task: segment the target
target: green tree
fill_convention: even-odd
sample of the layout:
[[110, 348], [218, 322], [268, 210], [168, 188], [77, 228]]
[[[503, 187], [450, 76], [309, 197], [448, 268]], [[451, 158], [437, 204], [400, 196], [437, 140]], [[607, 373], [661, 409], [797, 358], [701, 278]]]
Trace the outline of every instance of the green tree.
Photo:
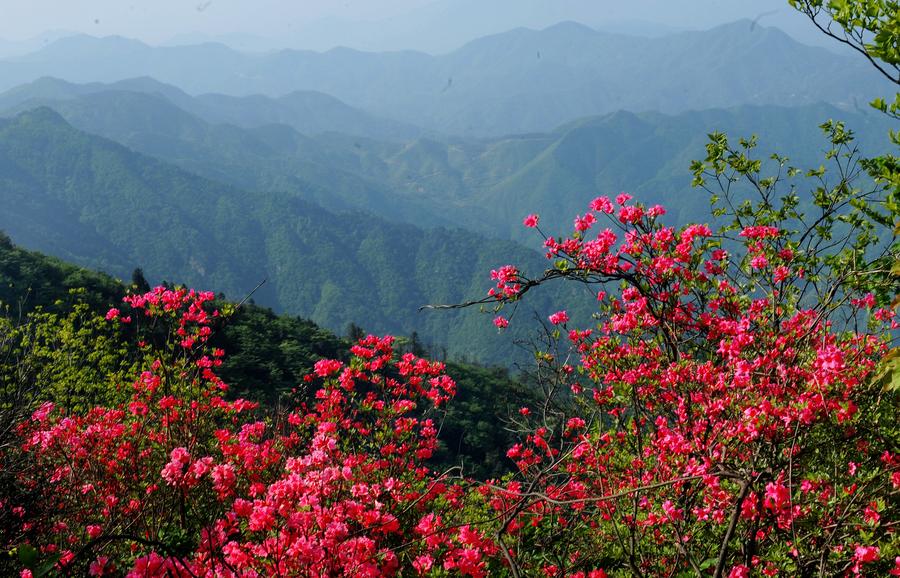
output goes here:
[[151, 288], [145, 277], [142, 268], [135, 268], [133, 272], [132, 271], [131, 285], [134, 291], [138, 293], [144, 293], [150, 290]]
[[[882, 75], [900, 87], [900, 3], [895, 0], [788, 0], [791, 6], [807, 16], [817, 28], [830, 37], [858, 52]], [[888, 243], [893, 245], [893, 257], [883, 264], [889, 269], [888, 280], [893, 281], [892, 308], [900, 307], [900, 297], [895, 290], [900, 283], [900, 260], [897, 249], [900, 229], [900, 159], [891, 153], [864, 160], [860, 164], [876, 181], [882, 183], [891, 193], [885, 198], [885, 206], [893, 219], [893, 237]], [[900, 349], [895, 347], [887, 354], [879, 377], [887, 386], [895, 389], [900, 388]], [[870, 104], [893, 120], [900, 120], [900, 92], [896, 92], [891, 99], [877, 98]], [[890, 129], [890, 139], [894, 146], [900, 148], [900, 132]]]
[[880, 73], [893, 82], [900, 84], [900, 3], [894, 0], [789, 0], [790, 5], [809, 17], [822, 32], [863, 55]]
[[[34, 367], [35, 381], [40, 384], [38, 399], [52, 401], [79, 413], [97, 405], [112, 406], [127, 400], [131, 392], [131, 384], [138, 359], [135, 350], [126, 344], [122, 330], [93, 311], [86, 302], [78, 302], [66, 313], [46, 312], [40, 309], [32, 313], [19, 329], [22, 350], [27, 353], [26, 363]], [[72, 290], [82, 293], [86, 291]]]
[[[825, 34], [862, 55], [882, 75], [900, 87], [900, 3], [895, 0], [788, 0], [791, 6], [808, 17], [815, 26]], [[889, 181], [895, 190], [900, 189], [900, 167], [897, 157], [889, 154], [869, 160], [867, 167], [874, 177]], [[896, 120], [900, 120], [900, 91], [890, 101], [880, 98], [873, 101], [872, 106]], [[891, 139], [894, 145], [900, 146], [900, 134], [891, 129]]]

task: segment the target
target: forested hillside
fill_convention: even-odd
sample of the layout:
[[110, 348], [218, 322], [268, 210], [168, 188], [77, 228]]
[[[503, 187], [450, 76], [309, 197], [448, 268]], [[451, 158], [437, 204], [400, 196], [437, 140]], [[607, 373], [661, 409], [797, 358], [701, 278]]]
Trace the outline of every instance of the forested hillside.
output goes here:
[[[132, 331], [115, 331], [103, 318], [109, 309], [120, 306], [123, 297], [148, 289], [141, 272], [128, 283], [38, 253], [21, 249], [0, 233], [0, 353], [7, 355], [5, 340], [13, 337], [10, 323], [30, 327], [31, 335], [17, 355], [25, 356], [19, 363], [33, 365], [37, 378], [49, 381], [38, 397], [60, 401], [77, 399], [78, 406], [94, 403], [107, 403], [120, 392], [141, 352], [131, 343]], [[220, 297], [216, 304], [229, 314], [215, 328], [210, 343], [228, 353], [219, 373], [229, 386], [231, 398], [243, 397], [274, 406], [304, 387], [304, 378], [320, 359], [345, 358], [353, 338], [343, 338], [301, 317], [281, 315], [248, 301], [237, 305]], [[505, 474], [512, 465], [503, 455], [503, 448], [514, 439], [504, 425], [518, 407], [536, 398], [536, 391], [511, 378], [508, 370], [450, 361], [449, 366], [458, 384], [458, 404], [446, 417], [441, 435], [442, 448], [435, 458], [434, 467], [446, 467], [462, 464], [471, 475], [484, 476]], [[438, 355], [438, 351], [428, 352], [420, 341], [400, 338], [400, 347], [416, 353]]]
[[763, 135], [760, 146], [765, 151], [791, 151], [791, 162], [800, 165], [812, 163], [825, 145], [817, 125], [830, 118], [842, 118], [855, 133], [862, 151], [873, 154], [888, 149], [888, 120], [870, 110], [843, 111], [827, 104], [794, 107], [748, 106], [674, 114], [620, 112], [577, 120], [549, 132], [470, 140], [429, 134], [400, 143], [333, 132], [327, 134], [303, 133], [285, 125], [264, 123], [247, 128], [205, 121], [217, 112], [205, 103], [215, 97], [192, 99], [172, 87], [149, 82], [77, 85], [46, 79], [0, 95], [0, 115], [14, 115], [41, 105], [51, 107], [78, 129], [102, 136], [205, 177], [255, 191], [279, 191], [316, 203], [331, 211], [361, 210], [391, 220], [427, 227], [464, 227], [487, 236], [530, 241], [519, 220], [530, 211], [540, 211], [548, 231], [564, 231], [570, 226], [569, 219], [596, 191], [635, 193], [649, 203], [679, 200], [672, 208], [679, 222], [706, 218], [707, 197], [691, 187], [690, 161], [700, 155], [711, 129], [742, 136]]
[[[168, 164], [133, 152], [118, 144], [77, 131], [51, 110], [43, 107], [0, 122], [0, 199], [6, 208], [0, 215], [0, 226], [16, 243], [125, 278], [137, 266], [153, 281], [169, 280], [196, 286], [211, 287], [237, 297], [248, 294], [260, 281], [268, 280], [253, 296], [259, 303], [311, 319], [340, 332], [353, 322], [372, 332], [407, 335], [418, 332], [424, 342], [453, 356], [509, 366], [524, 355], [507, 338], [484, 331], [487, 321], [475, 311], [418, 311], [422, 305], [460, 302], [485, 296], [485, 275], [514, 256], [537, 272], [543, 267], [539, 255], [507, 241], [492, 240], [457, 229], [424, 229], [393, 223], [363, 213], [333, 214], [292, 194], [244, 190], [199, 177]], [[556, 296], [548, 291], [535, 307], [538, 312], [551, 312]]]

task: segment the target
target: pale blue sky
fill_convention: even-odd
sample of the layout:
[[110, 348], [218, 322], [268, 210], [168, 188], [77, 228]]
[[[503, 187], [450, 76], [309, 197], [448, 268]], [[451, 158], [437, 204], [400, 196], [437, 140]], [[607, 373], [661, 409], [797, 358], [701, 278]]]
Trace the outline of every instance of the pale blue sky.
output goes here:
[[760, 18], [760, 24], [779, 26], [802, 41], [819, 43], [820, 37], [801, 16], [793, 12], [784, 0], [351, 0], [0, 0], [0, 39], [21, 41], [55, 29], [99, 35], [120, 35], [157, 43], [221, 40], [245, 49], [298, 48], [326, 49], [338, 45], [370, 50], [410, 48], [432, 52], [448, 51], [473, 38], [522, 26], [539, 28], [564, 20], [574, 20], [599, 28], [656, 34], [672, 29], [703, 29], [740, 18]]

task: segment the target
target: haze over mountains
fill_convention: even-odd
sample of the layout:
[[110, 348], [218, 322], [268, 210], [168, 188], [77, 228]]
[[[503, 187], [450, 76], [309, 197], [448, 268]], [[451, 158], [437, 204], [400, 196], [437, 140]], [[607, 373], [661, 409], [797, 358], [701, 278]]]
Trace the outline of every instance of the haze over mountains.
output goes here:
[[119, 37], [98, 38], [79, 36], [61, 39], [32, 54], [0, 62], [0, 89], [7, 89], [48, 75], [73, 82], [109, 82], [146, 75], [194, 94], [209, 93], [280, 96], [299, 90], [321, 91], [373, 114], [450, 134], [477, 136], [548, 130], [576, 118], [621, 110], [669, 112], [747, 104], [799, 105], [823, 101], [846, 107], [859, 106], [884, 91], [863, 62], [797, 43], [777, 29], [740, 21], [701, 32], [687, 32], [649, 39], [601, 32], [569, 21], [539, 31], [520, 29], [478, 39], [448, 54], [436, 56], [411, 51], [371, 53], [339, 48], [323, 52], [288, 50], [262, 54], [241, 53], [220, 44], [168, 47], [156, 47]]
[[241, 127], [256, 127], [274, 124], [286, 125], [303, 134], [312, 135], [325, 132], [338, 132], [387, 140], [409, 140], [426, 133], [421, 128], [379, 117], [349, 106], [332, 96], [316, 91], [297, 91], [278, 97], [259, 95], [237, 97], [221, 94], [204, 94], [192, 97], [175, 86], [159, 82], [150, 77], [131, 78], [107, 84], [98, 82], [75, 84], [51, 77], [44, 77], [14, 88], [0, 94], [0, 111], [74, 99], [108, 92], [145, 94], [163, 98], [171, 104], [208, 122], [232, 124]]
[[[707, 194], [690, 188], [689, 160], [702, 157], [708, 133], [719, 130], [736, 137], [762, 133], [761, 154], [779, 151], [801, 166], [819, 164], [824, 143], [817, 125], [830, 118], [845, 119], [865, 152], [876, 154], [887, 146], [885, 121], [865, 104], [883, 92], [881, 82], [863, 63], [797, 43], [779, 30], [741, 21], [709, 30], [641, 38], [601, 32], [571, 21], [540, 30], [519, 29], [482, 38], [439, 57], [415, 51], [368, 53], [345, 49], [245, 54], [220, 44], [158, 47], [119, 37], [68, 36], [26, 55], [0, 61], [0, 223], [16, 243], [124, 277], [139, 265], [154, 282], [167, 279], [242, 297], [264, 278], [270, 280], [253, 298], [280, 311], [305, 316], [339, 332], [352, 322], [372, 332], [417, 333], [452, 355], [507, 365], [518, 358], [510, 338], [494, 335], [477, 311], [418, 313], [425, 303], [451, 303], [484, 296], [492, 267], [521, 262], [538, 274], [544, 266], [538, 236], [520, 226], [523, 215], [537, 211], [548, 234], [565, 233], [593, 196], [628, 190], [647, 203], [665, 203], [673, 223], [707, 219]], [[549, 292], [533, 303], [539, 311], [551, 311], [559, 301]]]
[[[370, 117], [347, 106], [337, 107], [338, 114], [330, 115], [334, 100], [313, 95], [311, 107], [287, 109], [285, 101], [304, 99], [305, 92], [282, 98], [206, 95], [191, 97], [176, 88], [145, 78], [106, 84], [77, 85], [47, 78], [0, 94], [0, 115], [11, 115], [40, 106], [51, 106], [76, 128], [102, 136], [205, 177], [251, 190], [287, 192], [333, 211], [364, 210], [388, 220], [426, 226], [465, 227], [484, 235], [535, 242], [534, 235], [520, 226], [521, 215], [538, 210], [549, 230], [566, 230], [570, 216], [583, 210], [591, 191], [632, 191], [651, 204], [680, 199], [671, 209], [679, 221], [703, 217], [708, 203], [704, 192], [690, 189], [689, 162], [703, 150], [710, 127], [739, 136], [762, 132], [764, 151], [797, 151], [792, 160], [802, 166], [815, 163], [824, 144], [818, 125], [826, 118], [845, 118], [860, 134], [860, 146], [875, 151], [887, 146], [885, 119], [866, 110], [847, 112], [823, 103], [798, 107], [742, 106], [677, 114], [619, 112], [576, 120], [549, 132], [476, 139], [448, 138]], [[284, 118], [292, 124], [268, 124], [269, 118]]]

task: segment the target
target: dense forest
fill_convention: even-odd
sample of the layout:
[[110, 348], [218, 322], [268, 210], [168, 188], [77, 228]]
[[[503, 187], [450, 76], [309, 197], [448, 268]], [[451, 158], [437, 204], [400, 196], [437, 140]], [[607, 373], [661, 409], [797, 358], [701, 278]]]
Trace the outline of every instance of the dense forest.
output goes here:
[[[512, 257], [537, 270], [541, 265], [539, 254], [507, 241], [487, 239], [459, 229], [425, 230], [359, 212], [336, 214], [288, 193], [255, 193], [206, 179], [101, 138], [75, 130], [49, 108], [39, 108], [0, 123], [0, 163], [11, 169], [3, 173], [2, 203], [8, 208], [0, 217], [0, 227], [20, 244], [125, 278], [137, 266], [155, 281], [170, 279], [193, 286], [209, 286], [233, 296], [244, 296], [263, 280], [268, 280], [254, 295], [259, 303], [308, 317], [338, 332], [355, 322], [374, 332], [419, 333], [425, 342], [446, 348], [451, 355], [495, 364], [521, 358], [509, 342], [484, 333], [478, 315], [459, 313], [437, 315], [417, 308], [425, 304], [459, 302], [481, 296], [484, 272]], [[553, 294], [549, 293], [534, 309], [550, 312]]]

